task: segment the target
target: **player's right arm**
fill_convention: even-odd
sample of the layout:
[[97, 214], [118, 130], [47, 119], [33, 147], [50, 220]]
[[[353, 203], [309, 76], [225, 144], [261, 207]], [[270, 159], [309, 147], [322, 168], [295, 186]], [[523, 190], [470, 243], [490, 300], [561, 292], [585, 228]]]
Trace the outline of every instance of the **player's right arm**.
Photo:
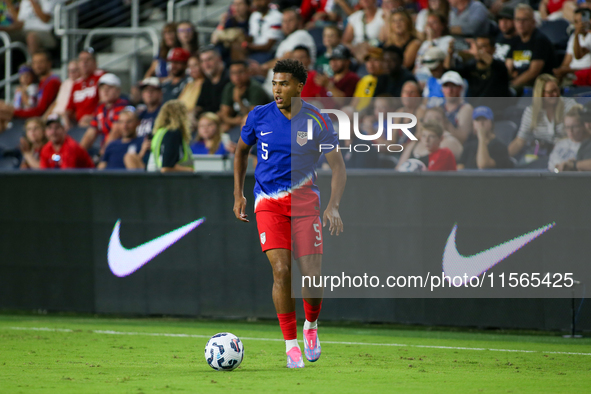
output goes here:
[[251, 146], [245, 143], [241, 137], [238, 142], [235, 153], [234, 166], [234, 195], [235, 201], [233, 210], [235, 214], [236, 218], [244, 222], [248, 222], [246, 211], [246, 199], [244, 195], [244, 184], [248, 161], [248, 157]]
[[236, 218], [244, 222], [248, 222], [246, 211], [246, 199], [244, 196], [244, 183], [247, 167], [249, 154], [251, 146], [256, 143], [256, 134], [255, 130], [256, 118], [256, 108], [249, 113], [245, 123], [241, 131], [241, 136], [236, 147], [234, 163], [234, 196], [235, 200], [234, 207], [234, 211]]

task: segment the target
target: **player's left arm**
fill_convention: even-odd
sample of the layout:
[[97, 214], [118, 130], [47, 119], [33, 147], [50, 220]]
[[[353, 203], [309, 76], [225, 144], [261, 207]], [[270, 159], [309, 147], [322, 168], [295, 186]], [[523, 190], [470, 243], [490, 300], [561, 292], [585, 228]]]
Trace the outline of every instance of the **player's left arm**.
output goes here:
[[337, 237], [343, 230], [343, 223], [339, 211], [340, 202], [346, 183], [347, 176], [344, 161], [340, 152], [336, 148], [330, 152], [325, 154], [326, 159], [332, 171], [331, 190], [331, 197], [323, 216], [323, 226], [325, 227], [328, 220], [330, 224], [329, 230], [332, 236], [336, 232]]

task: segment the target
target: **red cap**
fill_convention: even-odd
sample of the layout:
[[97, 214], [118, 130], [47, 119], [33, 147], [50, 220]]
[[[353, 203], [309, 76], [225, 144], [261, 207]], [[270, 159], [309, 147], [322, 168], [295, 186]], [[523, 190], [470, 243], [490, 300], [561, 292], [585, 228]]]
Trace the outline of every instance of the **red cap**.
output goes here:
[[170, 61], [177, 62], [186, 63], [190, 57], [191, 56], [189, 52], [182, 48], [178, 47], [176, 48], [172, 48], [168, 53], [167, 57], [167, 61], [172, 62]]

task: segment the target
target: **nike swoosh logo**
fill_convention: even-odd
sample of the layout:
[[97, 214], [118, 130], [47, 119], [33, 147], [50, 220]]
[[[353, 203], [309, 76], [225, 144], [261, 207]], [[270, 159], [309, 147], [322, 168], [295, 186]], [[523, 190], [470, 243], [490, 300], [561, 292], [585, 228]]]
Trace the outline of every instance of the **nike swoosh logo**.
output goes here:
[[120, 228], [121, 220], [118, 220], [115, 225], [109, 241], [107, 258], [109, 266], [113, 274], [119, 277], [124, 277], [131, 274], [153, 259], [158, 255], [201, 224], [205, 221], [205, 218], [201, 218], [161, 236], [136, 247], [131, 249], [128, 249], [122, 246], [120, 240]]
[[456, 246], [456, 240], [457, 224], [455, 224], [447, 240], [443, 256], [443, 273], [452, 278], [456, 276], [462, 277], [467, 274], [468, 280], [473, 276], [479, 276], [548, 230], [555, 226], [555, 222], [547, 225], [512, 239], [501, 244], [478, 253], [471, 256], [464, 256], [459, 253]]
[[260, 135], [261, 133], [261, 136], [263, 136], [274, 132], [272, 131], [264, 133], [261, 131]]
[[319, 243], [314, 243], [314, 246], [317, 247], [321, 245], [323, 243], [321, 242]]

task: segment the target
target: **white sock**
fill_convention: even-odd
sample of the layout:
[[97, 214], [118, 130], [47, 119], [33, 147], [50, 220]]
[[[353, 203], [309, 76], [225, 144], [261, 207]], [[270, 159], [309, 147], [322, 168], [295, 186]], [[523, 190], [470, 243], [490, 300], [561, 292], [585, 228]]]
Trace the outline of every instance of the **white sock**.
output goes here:
[[304, 327], [305, 330], [312, 329], [317, 329], [317, 320], [313, 322], [309, 322], [308, 320], [305, 320]]
[[286, 345], [286, 353], [294, 347], [294, 346], [299, 348], [299, 345], [297, 339], [293, 339], [291, 340], [287, 340], [285, 341]]

